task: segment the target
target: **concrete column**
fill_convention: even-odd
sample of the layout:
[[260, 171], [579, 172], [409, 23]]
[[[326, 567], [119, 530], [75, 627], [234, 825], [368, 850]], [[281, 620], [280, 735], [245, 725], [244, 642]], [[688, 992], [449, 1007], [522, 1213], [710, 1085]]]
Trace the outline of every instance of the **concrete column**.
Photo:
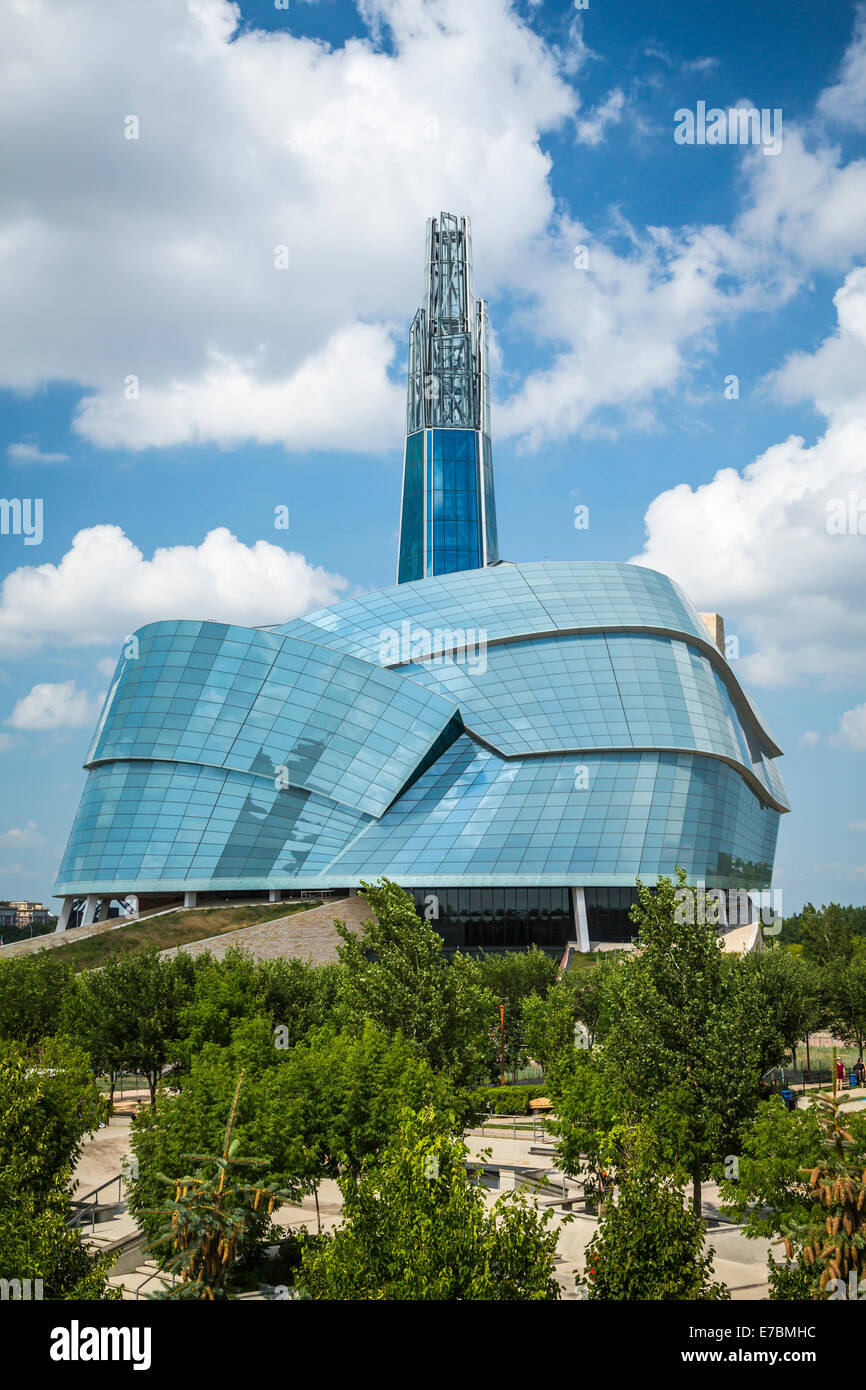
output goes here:
[[127, 895], [124, 900], [126, 908], [126, 915], [132, 917], [138, 916], [139, 912], [139, 901], [137, 895]]
[[59, 915], [55, 931], [57, 933], [67, 930], [72, 913], [74, 904], [74, 900], [71, 896], [64, 899]]
[[89, 926], [94, 922], [97, 905], [99, 898], [97, 894], [89, 894], [86, 899], [80, 926]]
[[269, 890], [268, 901], [271, 903], [277, 903], [281, 901], [281, 890], [275, 889]]
[[185, 892], [184, 897], [184, 908], [191, 908], [197, 905], [197, 892]]
[[110, 904], [110, 897], [102, 898], [94, 920], [101, 922], [108, 919]]
[[579, 951], [588, 953], [590, 946], [584, 889], [582, 886], [572, 888], [574, 909], [575, 936]]

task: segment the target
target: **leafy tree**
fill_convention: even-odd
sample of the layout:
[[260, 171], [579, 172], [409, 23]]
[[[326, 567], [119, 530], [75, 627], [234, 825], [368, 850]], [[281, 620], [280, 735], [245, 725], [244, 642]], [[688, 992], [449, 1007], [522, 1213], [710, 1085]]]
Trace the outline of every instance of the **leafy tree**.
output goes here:
[[579, 1022], [586, 1028], [591, 1049], [603, 1025], [609, 986], [617, 966], [616, 961], [595, 963], [582, 969], [572, 968], [550, 989], [546, 997], [530, 996], [523, 1002], [523, 1025], [527, 1051], [546, 1069], [550, 1068], [558, 1057], [572, 1052], [575, 1045], [575, 1027]]
[[101, 1099], [86, 1056], [62, 1039], [47, 1039], [31, 1052], [9, 1042], [0, 1046], [0, 1247], [4, 1278], [42, 1279], [45, 1299], [99, 1298], [120, 1296], [105, 1288], [111, 1260], [103, 1256], [93, 1256], [82, 1242], [80, 1232], [67, 1225], [72, 1213], [70, 1183], [83, 1136], [96, 1127], [102, 1110]]
[[53, 1034], [57, 1029], [61, 1013], [63, 997], [72, 973], [71, 967], [63, 962], [61, 949], [42, 949], [31, 955], [0, 960], [0, 1038], [28, 1044]]
[[866, 953], [857, 953], [848, 958], [836, 957], [831, 960], [822, 972], [821, 989], [827, 1023], [836, 1035], [854, 1044], [858, 1050], [858, 1055], [862, 1060], [866, 1035]]
[[449, 965], [443, 953], [442, 939], [431, 925], [417, 916], [412, 898], [396, 884], [384, 878], [374, 885], [362, 883], [363, 895], [376, 916], [364, 922], [358, 935], [336, 922], [343, 941], [338, 953], [344, 969], [340, 995], [348, 1024], [359, 1028], [365, 1019], [374, 1019], [391, 1037], [399, 1031], [423, 1051], [434, 1070], [446, 1072], [454, 1081], [465, 1085], [481, 1079], [488, 1065], [494, 1031], [498, 1037], [499, 1012], [493, 993], [484, 985], [478, 963], [458, 953]]
[[106, 1075], [109, 1081], [109, 1109], [113, 1103], [114, 1091], [118, 1078], [126, 1068], [128, 1055], [126, 1011], [122, 997], [121, 976], [117, 961], [110, 961], [104, 968], [85, 970], [72, 977], [64, 998], [62, 1012], [62, 1025], [65, 1033], [89, 1055], [93, 1069], [99, 1075]]
[[833, 960], [850, 958], [854, 947], [854, 924], [850, 912], [835, 902], [817, 909], [810, 903], [803, 906], [799, 921], [799, 933], [803, 948], [803, 958], [816, 964], [823, 965]]
[[605, 1139], [603, 1160], [612, 1182], [616, 1183], [616, 1201], [604, 1202], [596, 1231], [586, 1250], [587, 1264], [583, 1276], [590, 1300], [726, 1300], [731, 1296], [724, 1284], [712, 1282], [712, 1252], [703, 1253], [706, 1224], [685, 1206], [682, 1173], [664, 1170], [664, 1155], [656, 1137], [644, 1122], [631, 1126], [614, 1126]]
[[[254, 961], [250, 953], [239, 947], [231, 947], [220, 960], [208, 951], [192, 959], [193, 977], [189, 998], [181, 1010], [177, 1056], [182, 1065], [187, 1066], [207, 1042], [229, 1045], [234, 1024], [240, 1019], [267, 1016], [285, 1031], [283, 1039], [285, 1047], [291, 1047], [312, 1029], [320, 1027], [335, 1015], [342, 971], [338, 965], [315, 966], [296, 960]], [[176, 959], [185, 958], [181, 951]]]
[[745, 957], [740, 966], [745, 976], [751, 975], [766, 1008], [762, 1012], [767, 1028], [767, 1038], [762, 1050], [763, 1071], [781, 1061], [781, 1054], [777, 1052], [780, 1042], [785, 1051], [791, 1051], [796, 1065], [796, 1046], [807, 1034], [817, 1027], [822, 1016], [820, 975], [812, 963], [782, 949], [756, 951]]
[[[497, 1001], [505, 1006], [505, 1063], [515, 1079], [518, 1068], [528, 1060], [522, 1006], [528, 997], [544, 999], [556, 981], [557, 967], [556, 961], [534, 946], [528, 950], [482, 955], [478, 962], [481, 980]], [[498, 1080], [500, 1048], [496, 1048], [495, 1076]]]
[[300, 1194], [317, 1191], [323, 1178], [357, 1174], [367, 1158], [379, 1152], [391, 1137], [402, 1106], [434, 1105], [439, 1113], [454, 1115], [458, 1124], [475, 1115], [470, 1098], [434, 1072], [415, 1046], [399, 1035], [392, 1039], [369, 1020], [357, 1034], [322, 1029], [287, 1051], [276, 1047], [269, 1018], [237, 1020], [229, 1048], [206, 1043], [182, 1079], [182, 1089], [176, 1094], [161, 1086], [154, 1109], [141, 1112], [133, 1126], [132, 1144], [139, 1164], [139, 1177], [130, 1196], [130, 1205], [150, 1235], [157, 1230], [147, 1211], [159, 1205], [161, 1194], [160, 1172], [181, 1172], [184, 1153], [213, 1151], [219, 1140], [239, 1069], [246, 1068], [246, 1080], [235, 1111], [234, 1132], [244, 1149], [271, 1155], [261, 1177]]
[[[691, 890], [680, 870], [677, 885], [662, 876], [654, 892], [638, 881], [639, 900], [631, 912], [637, 926], [639, 950], [612, 970], [609, 983], [609, 1025], [602, 1045], [593, 1052], [600, 1073], [621, 1099], [621, 1116], [647, 1119], [658, 1133], [668, 1133], [679, 1164], [692, 1176], [694, 1214], [701, 1215], [701, 1186], [713, 1160], [735, 1149], [741, 1126], [754, 1112], [770, 1034], [769, 1011], [752, 975], [742, 969], [740, 962], [724, 955], [713, 922], [687, 920], [688, 913], [678, 910]], [[777, 1052], [783, 1044], [777, 1036], [770, 1047]]]
[[551, 1209], [542, 1214], [521, 1194], [505, 1194], [488, 1212], [480, 1186], [469, 1180], [465, 1167], [466, 1145], [445, 1131], [430, 1108], [418, 1115], [403, 1110], [396, 1133], [378, 1162], [366, 1165], [358, 1182], [343, 1182], [344, 1220], [339, 1230], [305, 1246], [298, 1283], [302, 1291], [316, 1299], [363, 1300], [556, 1300], [560, 1293], [553, 1275], [558, 1233], [550, 1225]]

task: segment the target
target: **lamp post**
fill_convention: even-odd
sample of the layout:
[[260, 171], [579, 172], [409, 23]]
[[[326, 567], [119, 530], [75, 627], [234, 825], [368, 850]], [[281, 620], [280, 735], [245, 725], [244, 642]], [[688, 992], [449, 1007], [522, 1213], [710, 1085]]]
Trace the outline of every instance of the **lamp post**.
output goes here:
[[501, 1063], [501, 1086], [505, 1086], [505, 1049], [504, 1026], [504, 1017], [505, 1007], [504, 1003], [500, 1003], [500, 1019]]

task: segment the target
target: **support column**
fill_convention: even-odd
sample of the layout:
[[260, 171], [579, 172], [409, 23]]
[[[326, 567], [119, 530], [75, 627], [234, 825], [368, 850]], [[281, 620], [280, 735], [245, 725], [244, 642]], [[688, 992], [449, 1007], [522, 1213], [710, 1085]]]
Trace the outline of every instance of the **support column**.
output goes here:
[[271, 903], [279, 903], [281, 900], [281, 890], [277, 889], [270, 889], [268, 896], [268, 901]]
[[107, 920], [109, 915], [110, 901], [110, 897], [104, 897], [101, 901], [94, 920], [100, 922]]
[[80, 926], [90, 926], [94, 921], [99, 895], [95, 894], [90, 894], [86, 898]]
[[194, 908], [197, 904], [197, 892], [185, 892], [184, 897], [184, 908]]
[[575, 935], [578, 947], [581, 952], [589, 952], [590, 946], [584, 889], [582, 886], [572, 888]]
[[64, 899], [58, 918], [55, 933], [63, 932], [67, 930], [74, 906], [74, 898], [68, 897]]

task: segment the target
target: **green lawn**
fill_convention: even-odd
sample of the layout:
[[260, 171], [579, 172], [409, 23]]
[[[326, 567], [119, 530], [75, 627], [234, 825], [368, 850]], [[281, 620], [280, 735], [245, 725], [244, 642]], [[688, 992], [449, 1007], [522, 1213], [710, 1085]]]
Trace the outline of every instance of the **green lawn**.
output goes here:
[[62, 959], [71, 963], [76, 971], [93, 966], [100, 966], [143, 944], [155, 944], [160, 950], [219, 935], [280, 918], [318, 906], [318, 901], [300, 903], [264, 904], [241, 907], [219, 907], [179, 911], [124, 926], [55, 948], [62, 952]]

